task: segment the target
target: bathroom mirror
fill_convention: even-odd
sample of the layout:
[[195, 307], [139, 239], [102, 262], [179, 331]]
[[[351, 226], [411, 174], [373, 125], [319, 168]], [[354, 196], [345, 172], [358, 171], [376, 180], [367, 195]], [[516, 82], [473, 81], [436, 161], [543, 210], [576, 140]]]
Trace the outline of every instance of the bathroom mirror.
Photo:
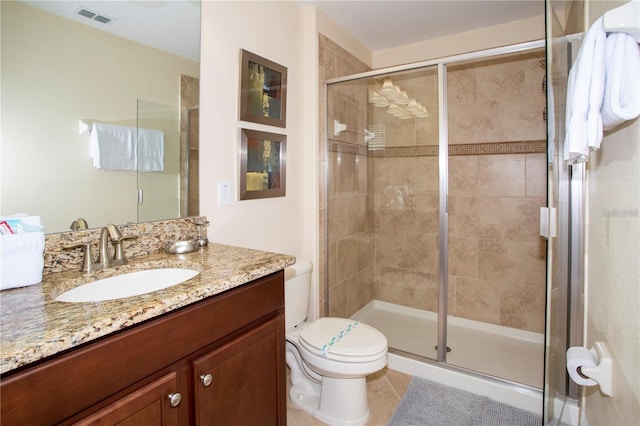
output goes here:
[[241, 143], [240, 174], [240, 200], [286, 196], [286, 136], [284, 135], [246, 129], [242, 129]]
[[[73, 221], [82, 216], [91, 229], [113, 223], [141, 222], [197, 215], [197, 184], [188, 184], [197, 169], [197, 155], [200, 31], [200, 2], [192, 0], [134, 2], [91, 1], [84, 4], [72, 1], [1, 1], [1, 106], [2, 118], [0, 184], [0, 215], [23, 213], [40, 216], [46, 233], [68, 231]], [[161, 129], [165, 136], [164, 169], [150, 173], [100, 170], [93, 166], [90, 156], [90, 132], [80, 133], [79, 122], [105, 123], [135, 128], [144, 127]]]

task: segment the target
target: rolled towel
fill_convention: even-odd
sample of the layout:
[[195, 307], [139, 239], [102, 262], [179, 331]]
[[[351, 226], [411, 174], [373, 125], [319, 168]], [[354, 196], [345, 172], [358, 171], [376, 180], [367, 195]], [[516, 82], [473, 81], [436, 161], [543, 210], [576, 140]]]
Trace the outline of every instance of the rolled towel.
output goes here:
[[564, 159], [570, 162], [586, 161], [589, 153], [589, 147], [599, 146], [603, 136], [603, 126], [600, 112], [603, 100], [604, 86], [604, 71], [606, 34], [603, 29], [601, 17], [589, 29], [584, 38], [576, 60], [570, 71], [567, 90], [564, 155]]
[[640, 47], [631, 34], [614, 32], [609, 34], [606, 40], [606, 64], [604, 98], [601, 112], [605, 129], [612, 129], [625, 121], [634, 119], [640, 115]]

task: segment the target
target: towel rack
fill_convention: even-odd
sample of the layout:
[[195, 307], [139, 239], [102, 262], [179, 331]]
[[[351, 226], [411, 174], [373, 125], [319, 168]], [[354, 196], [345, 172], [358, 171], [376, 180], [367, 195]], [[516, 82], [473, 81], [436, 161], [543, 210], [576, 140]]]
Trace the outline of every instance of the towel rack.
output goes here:
[[91, 121], [81, 119], [80, 121], [79, 119], [79, 135], [82, 135], [91, 131], [93, 124]]
[[636, 41], [640, 44], [640, 0], [631, 0], [630, 2], [611, 10], [607, 11], [603, 16], [603, 27], [605, 32], [625, 32], [633, 36]]

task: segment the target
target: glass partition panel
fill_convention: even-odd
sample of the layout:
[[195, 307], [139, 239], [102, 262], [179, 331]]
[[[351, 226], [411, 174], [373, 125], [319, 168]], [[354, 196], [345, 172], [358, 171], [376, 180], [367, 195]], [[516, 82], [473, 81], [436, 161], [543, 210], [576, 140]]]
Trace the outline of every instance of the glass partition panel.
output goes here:
[[[571, 234], [570, 229], [572, 222], [570, 215], [575, 206], [570, 206], [570, 167], [562, 160], [563, 144], [565, 133], [565, 105], [567, 85], [572, 53], [572, 44], [565, 35], [563, 27], [558, 19], [554, 5], [549, 1], [547, 9], [547, 32], [548, 110], [551, 112], [548, 117], [548, 140], [549, 146], [548, 165], [548, 204], [551, 209], [555, 209], [557, 220], [557, 234], [548, 239], [547, 317], [545, 351], [545, 381], [543, 414], [544, 424], [558, 424], [562, 423], [565, 404], [572, 391], [569, 385], [566, 367], [566, 352], [571, 343], [570, 337], [573, 333], [569, 326], [570, 320], [569, 308], [577, 309], [573, 303], [569, 303], [570, 295], [569, 288], [570, 268], [569, 259]], [[577, 385], [573, 384], [573, 398], [578, 397]]]
[[544, 48], [523, 53], [502, 55], [449, 65], [447, 69], [447, 98], [449, 149], [449, 191], [450, 221], [448, 241], [449, 276], [448, 283], [449, 295], [447, 341], [450, 351], [446, 356], [449, 364], [542, 389], [543, 380], [546, 264], [546, 240], [539, 235], [539, 210], [547, 204], [546, 171], [546, 77]]
[[163, 105], [143, 100], [138, 100], [137, 123], [138, 208], [138, 222], [143, 222], [180, 217], [180, 137], [179, 112], [177, 108]]
[[435, 360], [437, 346], [439, 198], [437, 66], [333, 84], [328, 87], [328, 146], [329, 170], [328, 174], [329, 272], [329, 311], [332, 316], [353, 317], [373, 326], [385, 334], [391, 349]]
[[547, 206], [546, 60], [544, 47], [532, 46], [497, 49], [479, 54], [453, 57], [437, 65], [435, 60], [413, 69], [373, 72], [333, 81], [327, 85], [327, 254], [328, 312], [330, 316], [352, 317], [375, 327], [387, 337], [390, 352], [446, 365], [450, 368], [541, 390], [544, 382], [544, 339], [546, 288], [546, 240], [539, 235], [539, 208]]

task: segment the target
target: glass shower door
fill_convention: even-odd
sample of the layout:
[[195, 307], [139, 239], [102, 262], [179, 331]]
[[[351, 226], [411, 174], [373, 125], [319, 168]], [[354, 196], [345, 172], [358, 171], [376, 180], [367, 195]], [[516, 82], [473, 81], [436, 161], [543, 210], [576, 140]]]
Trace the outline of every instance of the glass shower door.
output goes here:
[[464, 370], [541, 389], [543, 384], [546, 241], [539, 236], [539, 208], [546, 205], [545, 53], [539, 42], [431, 62], [418, 68], [375, 72], [331, 82], [327, 84], [327, 195], [328, 238], [327, 263], [327, 315], [358, 319], [380, 330], [387, 338], [391, 353], [447, 364], [451, 369]]
[[545, 315], [546, 242], [539, 234], [539, 211], [547, 202], [546, 174], [545, 71], [545, 52], [544, 48], [515, 54], [511, 53], [447, 65], [448, 165], [449, 224], [448, 247], [448, 347], [447, 363], [492, 376], [498, 377], [541, 389], [543, 385], [543, 338]]
[[375, 327], [386, 335], [391, 349], [436, 360], [439, 275], [439, 199], [437, 66], [332, 84], [328, 88], [328, 183], [329, 315], [356, 318]]
[[[582, 331], [569, 328], [571, 314], [568, 309], [580, 307], [568, 302], [571, 297], [569, 290], [571, 273], [569, 253], [571, 252], [571, 233], [570, 229], [572, 210], [577, 210], [577, 206], [571, 206], [571, 174], [569, 168], [562, 159], [565, 119], [565, 102], [571, 55], [577, 52], [567, 38], [555, 12], [553, 5], [549, 2], [547, 10], [547, 62], [549, 91], [547, 102], [550, 113], [548, 123], [549, 164], [548, 181], [548, 201], [550, 209], [554, 209], [557, 220], [557, 234], [548, 238], [547, 320], [545, 350], [545, 378], [543, 416], [544, 424], [561, 424], [567, 397], [578, 398], [578, 392], [575, 384], [571, 388], [567, 377], [565, 355], [571, 341], [571, 335], [580, 336]], [[574, 344], [580, 341], [574, 336]], [[573, 321], [578, 326], [581, 321]]]
[[[374, 199], [373, 208], [375, 238], [374, 279], [376, 286], [375, 296], [383, 319], [378, 325], [389, 339], [389, 346], [395, 350], [426, 358], [437, 359], [439, 291], [440, 188], [438, 147], [439, 139], [437, 66], [432, 66], [379, 77], [373, 82], [369, 110], [369, 128], [384, 129], [385, 141], [383, 150], [376, 144], [371, 149]], [[385, 98], [389, 104], [377, 98], [376, 93]]]
[[159, 104], [139, 99], [137, 111], [138, 163], [138, 222], [145, 222], [180, 217], [180, 143], [179, 112], [177, 108]]

